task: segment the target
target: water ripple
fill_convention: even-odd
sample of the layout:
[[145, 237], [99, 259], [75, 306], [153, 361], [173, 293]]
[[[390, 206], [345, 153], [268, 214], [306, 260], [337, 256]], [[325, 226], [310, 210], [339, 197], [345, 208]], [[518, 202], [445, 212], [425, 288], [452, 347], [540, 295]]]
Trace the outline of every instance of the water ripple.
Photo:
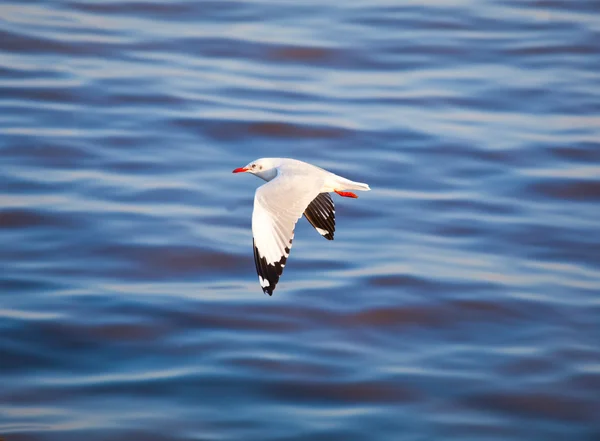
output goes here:
[[[594, 1], [518, 0], [390, 2], [383, 0], [328, 4], [322, 2], [37, 0], [3, 3], [0, 21], [0, 276], [0, 374], [0, 436], [7, 439], [114, 440], [258, 440], [403, 439], [550, 440], [598, 438], [600, 275], [598, 211], [600, 188], [600, 23]], [[358, 201], [336, 198], [336, 241], [325, 241], [301, 218], [288, 265], [274, 298], [261, 295], [252, 260], [251, 213], [256, 180], [230, 171], [262, 156], [297, 157], [372, 186]]]

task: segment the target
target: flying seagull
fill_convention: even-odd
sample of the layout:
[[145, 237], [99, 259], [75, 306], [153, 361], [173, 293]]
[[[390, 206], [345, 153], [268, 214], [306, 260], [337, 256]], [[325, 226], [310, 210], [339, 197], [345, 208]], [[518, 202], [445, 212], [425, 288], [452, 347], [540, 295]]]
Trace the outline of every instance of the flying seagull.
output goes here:
[[286, 158], [261, 158], [250, 163], [244, 167], [236, 168], [233, 173], [251, 173], [268, 182], [256, 189], [252, 219], [254, 258], [260, 285], [264, 293], [272, 295], [285, 266], [292, 246], [295, 224], [303, 214], [320, 235], [333, 241], [335, 228], [335, 211], [333, 202], [329, 193], [334, 192], [343, 197], [357, 198], [356, 194], [345, 190], [355, 190], [366, 191], [371, 190], [367, 184], [352, 181], [310, 164], [298, 160]]

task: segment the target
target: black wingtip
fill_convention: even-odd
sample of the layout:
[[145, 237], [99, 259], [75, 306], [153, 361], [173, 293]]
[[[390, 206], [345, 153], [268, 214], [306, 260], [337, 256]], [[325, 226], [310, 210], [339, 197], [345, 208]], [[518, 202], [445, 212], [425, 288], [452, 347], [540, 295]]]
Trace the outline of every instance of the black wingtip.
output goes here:
[[[259, 282], [263, 291], [263, 293], [272, 296], [287, 261], [287, 256], [290, 252], [290, 248], [285, 246], [284, 251], [286, 255], [282, 255], [279, 261], [274, 263], [267, 263], [266, 259], [260, 255], [258, 248], [253, 243], [255, 262], [257, 273], [259, 277]], [[292, 244], [292, 238], [288, 243]]]
[[335, 213], [334, 204], [329, 193], [320, 193], [309, 205], [304, 211], [304, 215], [309, 222], [316, 230], [323, 237], [327, 240], [333, 240], [335, 229]]

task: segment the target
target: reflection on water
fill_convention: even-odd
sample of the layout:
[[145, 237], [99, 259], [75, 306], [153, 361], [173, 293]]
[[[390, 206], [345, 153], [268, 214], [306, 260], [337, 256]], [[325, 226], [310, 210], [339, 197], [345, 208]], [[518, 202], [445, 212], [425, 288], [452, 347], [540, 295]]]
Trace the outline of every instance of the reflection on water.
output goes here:
[[[0, 435], [9, 440], [201, 439], [312, 440], [420, 439], [529, 440], [597, 439], [600, 383], [600, 236], [597, 205], [600, 199], [600, 26], [597, 4], [585, 1], [384, 2], [316, 3], [60, 0], [4, 3], [0, 20], [0, 293]], [[253, 193], [260, 180], [232, 176], [230, 170], [262, 156], [297, 157], [372, 187], [358, 201], [336, 198], [336, 241], [326, 242], [302, 219], [288, 265], [274, 297], [263, 296], [255, 278], [250, 228]]]

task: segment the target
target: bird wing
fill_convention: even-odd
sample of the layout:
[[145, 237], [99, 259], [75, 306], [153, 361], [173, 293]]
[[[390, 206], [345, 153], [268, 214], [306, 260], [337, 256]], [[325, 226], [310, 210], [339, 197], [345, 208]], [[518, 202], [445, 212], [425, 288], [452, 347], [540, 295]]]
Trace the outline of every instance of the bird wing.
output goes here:
[[334, 204], [329, 193], [319, 193], [308, 206], [304, 212], [304, 215], [311, 224], [316, 230], [320, 234], [328, 240], [334, 240], [335, 224], [335, 209]]
[[318, 194], [323, 185], [324, 180], [320, 177], [302, 173], [288, 173], [278, 170], [278, 175], [272, 180], [258, 188], [255, 194], [252, 224], [254, 255], [256, 269], [263, 292], [272, 295], [282, 273], [291, 249], [295, 225], [309, 204]]

